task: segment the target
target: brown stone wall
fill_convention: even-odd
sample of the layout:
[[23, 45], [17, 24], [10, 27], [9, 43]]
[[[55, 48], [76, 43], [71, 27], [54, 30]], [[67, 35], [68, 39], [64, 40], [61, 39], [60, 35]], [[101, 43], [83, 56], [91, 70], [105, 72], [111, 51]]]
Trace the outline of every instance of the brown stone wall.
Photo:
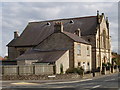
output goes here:
[[[74, 66], [77, 67], [78, 67], [78, 63], [80, 63], [80, 67], [81, 65], [85, 70], [86, 71], [90, 71], [91, 70], [91, 66], [92, 62], [91, 64], [92, 60], [91, 61], [92, 57], [91, 45], [80, 43], [74, 42]], [[77, 46], [79, 43], [81, 50], [80, 49], [81, 54], [79, 56], [77, 53], [77, 48], [78, 50]], [[89, 56], [87, 52], [87, 51], [87, 47], [89, 47]], [[83, 64], [84, 62], [84, 66]], [[89, 62], [89, 66], [88, 64]]]
[[91, 53], [92, 57], [91, 55], [92, 61], [91, 59], [91, 64], [92, 68], [91, 66], [92, 70], [94, 68], [95, 70], [96, 66], [96, 44], [97, 46], [96, 39], [96, 35], [90, 35], [86, 36], [81, 36], [92, 45], [92, 51], [91, 49], [92, 55]]
[[[62, 74], [58, 75], [8, 75], [2, 76], [2, 80], [56, 80], [69, 79], [80, 79], [84, 76], [76, 74], [75, 74]], [[48, 77], [50, 76], [56, 76], [54, 77]]]
[[[56, 74], [59, 74], [64, 73], [64, 75], [66, 71], [69, 67], [69, 50], [68, 50], [56, 61], [55, 66], [56, 64]], [[61, 69], [61, 64], [63, 67], [63, 72], [61, 72], [60, 67]]]

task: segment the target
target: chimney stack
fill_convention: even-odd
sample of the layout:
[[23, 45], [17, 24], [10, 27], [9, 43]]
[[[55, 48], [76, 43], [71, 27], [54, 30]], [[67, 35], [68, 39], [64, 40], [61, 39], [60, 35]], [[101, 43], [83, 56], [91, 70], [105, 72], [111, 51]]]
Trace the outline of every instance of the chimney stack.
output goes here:
[[75, 32], [76, 35], [80, 37], [81, 37], [81, 31], [79, 27]]
[[62, 22], [56, 22], [54, 26], [54, 32], [57, 33], [59, 32], [63, 32], [63, 26]]
[[15, 31], [14, 34], [14, 39], [15, 39], [19, 37], [18, 32], [19, 31]]

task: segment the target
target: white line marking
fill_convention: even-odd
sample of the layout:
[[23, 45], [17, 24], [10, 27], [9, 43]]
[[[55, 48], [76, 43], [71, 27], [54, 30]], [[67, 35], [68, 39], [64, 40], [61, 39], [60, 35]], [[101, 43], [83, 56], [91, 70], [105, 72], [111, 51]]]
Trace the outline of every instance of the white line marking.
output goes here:
[[112, 79], [110, 80], [114, 80], [116, 79]]
[[46, 84], [56, 84], [69, 83], [74, 83], [86, 81], [93, 80], [91, 79], [85, 79], [85, 80], [73, 81], [63, 82], [59, 82], [47, 83], [43, 83]]
[[107, 81], [111, 81], [116, 79], [111, 79], [109, 80], [104, 80]]
[[79, 84], [82, 85], [90, 85], [95, 83], [82, 83], [84, 84]]
[[91, 79], [86, 79], [84, 80], [74, 81], [62, 82], [58, 82], [46, 83], [41, 84], [37, 83], [22, 82], [12, 83], [10, 84], [19, 85], [41, 85], [52, 84], [56, 84], [69, 83], [74, 83], [86, 81], [93, 80]]
[[102, 85], [98, 85], [93, 87], [91, 88], [97, 88], [101, 86]]
[[[55, 87], [49, 87], [50, 88], [72, 88], [74, 86], [57, 86]], [[48, 88], [48, 87], [47, 87], [47, 88]]]
[[19, 85], [39, 85], [36, 83], [32, 83], [22, 82], [18, 82], [16, 83], [12, 83], [10, 84]]

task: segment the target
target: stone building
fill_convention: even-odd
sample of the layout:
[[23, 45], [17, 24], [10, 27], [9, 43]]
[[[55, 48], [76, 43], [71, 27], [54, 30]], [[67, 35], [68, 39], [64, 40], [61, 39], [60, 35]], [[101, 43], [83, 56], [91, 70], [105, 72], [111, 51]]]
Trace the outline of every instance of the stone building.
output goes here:
[[[109, 32], [109, 25], [108, 18], [106, 18], [103, 12], [100, 16], [98, 11], [96, 16], [79, 17], [75, 18], [61, 19], [44, 21], [36, 22], [30, 22], [25, 29], [21, 35], [19, 36], [17, 32], [14, 32], [14, 39], [7, 45], [8, 47], [8, 54], [10, 59], [13, 60], [17, 58], [18, 61], [23, 60], [27, 62], [31, 60], [35, 60], [36, 59], [36, 62], [39, 62], [43, 60], [37, 59], [35, 58], [40, 55], [42, 55], [39, 57], [46, 58], [48, 57], [43, 53], [45, 53], [51, 58], [53, 57], [54, 58], [58, 56], [63, 55], [65, 54], [66, 59], [68, 59], [69, 65], [69, 67], [73, 67], [82, 66], [87, 69], [88, 69], [87, 64], [90, 68], [95, 69], [100, 68], [102, 67], [102, 63], [106, 63], [110, 62], [111, 64], [111, 44]], [[60, 60], [57, 59], [52, 59], [54, 61], [48, 63], [57, 63], [55, 62]], [[28, 58], [27, 55], [30, 57], [31, 56], [30, 54], [34, 55], [31, 58]], [[58, 25], [54, 23], [59, 22], [59, 25]], [[59, 54], [55, 52], [59, 52], [60, 54], [58, 55], [55, 54]], [[53, 55], [49, 54], [51, 53], [55, 53]], [[51, 61], [47, 59], [46, 62]], [[40, 54], [38, 56], [38, 50]], [[61, 60], [59, 61], [61, 62], [65, 62]], [[80, 53], [80, 55], [76, 54], [79, 53]], [[92, 57], [92, 61], [91, 59]]]
[[[65, 31], [64, 32], [63, 25], [61, 22], [57, 22], [54, 26], [54, 33], [49, 36], [40, 43], [35, 47], [25, 52], [25, 53], [15, 59], [18, 61], [18, 65], [22, 65], [38, 64], [54, 64], [56, 67], [56, 73], [61, 73], [61, 72], [65, 73], [66, 70], [70, 67], [77, 67], [82, 66], [86, 72], [91, 70], [91, 45], [83, 39], [81, 38], [80, 33], [80, 29], [76, 30], [77, 33], [73, 34]], [[63, 71], [62, 69], [63, 67]]]

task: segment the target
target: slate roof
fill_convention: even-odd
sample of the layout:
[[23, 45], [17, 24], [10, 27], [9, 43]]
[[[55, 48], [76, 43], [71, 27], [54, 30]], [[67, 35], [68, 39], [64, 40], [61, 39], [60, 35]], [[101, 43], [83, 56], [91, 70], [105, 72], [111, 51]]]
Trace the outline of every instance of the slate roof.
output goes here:
[[74, 34], [67, 32], [64, 31], [63, 33], [73, 40], [77, 42], [83, 43], [86, 44], [91, 44], [80, 37]]
[[[81, 31], [81, 35], [91, 35], [96, 34], [97, 18], [97, 16], [87, 16], [89, 17], [84, 17], [72, 18], [64, 19], [50, 20], [46, 21], [34, 22], [29, 23], [23, 32], [20, 36], [20, 37], [15, 40], [14, 40], [7, 45], [8, 46], [35, 46], [37, 45], [46, 38], [54, 32], [54, 26], [55, 22], [60, 21], [62, 22], [64, 27], [64, 31], [71, 32], [69, 33], [74, 33], [76, 29], [77, 30], [79, 27]], [[70, 20], [73, 20], [74, 23], [70, 23]], [[51, 23], [49, 24], [51, 25], [47, 25], [47, 22]]]
[[18, 60], [38, 60], [38, 62], [45, 63], [55, 62], [57, 60], [66, 52], [65, 50], [61, 50], [57, 51], [59, 50], [55, 51], [45, 51], [33, 50], [33, 49], [26, 52], [26, 53], [22, 55], [15, 59]]

